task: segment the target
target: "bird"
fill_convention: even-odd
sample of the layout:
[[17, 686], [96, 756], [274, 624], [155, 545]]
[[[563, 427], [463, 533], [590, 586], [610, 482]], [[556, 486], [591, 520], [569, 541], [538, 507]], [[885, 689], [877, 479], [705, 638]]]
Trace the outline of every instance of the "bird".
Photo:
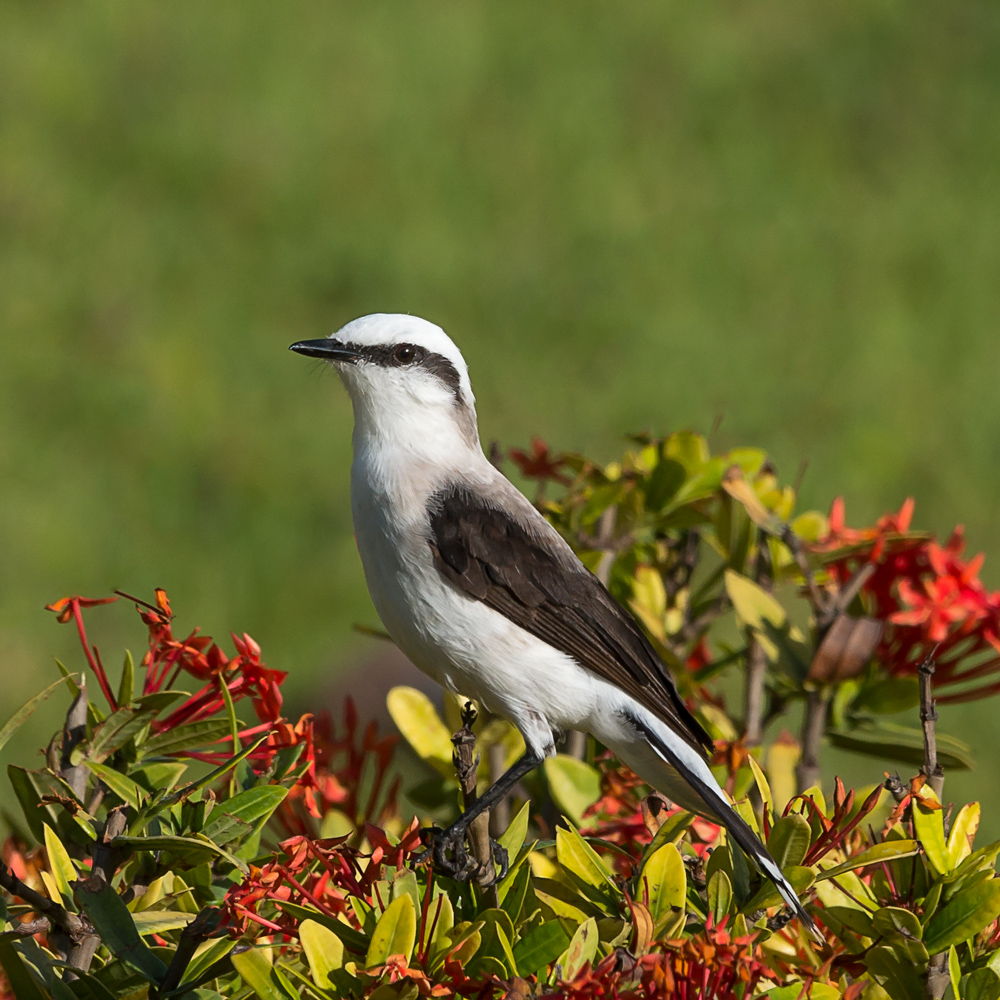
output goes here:
[[816, 927], [783, 872], [719, 786], [707, 762], [713, 741], [679, 695], [672, 677], [634, 618], [581, 562], [572, 548], [526, 497], [488, 460], [481, 447], [474, 396], [466, 363], [457, 346], [440, 326], [408, 314], [372, 314], [353, 320], [328, 337], [295, 342], [289, 350], [330, 364], [338, 373], [353, 405], [351, 504], [357, 546], [373, 604], [391, 638], [416, 666], [449, 691], [469, 698], [515, 725], [524, 739], [525, 753], [434, 844], [434, 864], [448, 865], [448, 850], [459, 851], [471, 821], [556, 751], [557, 735], [573, 729], [590, 733], [650, 785], [683, 808], [721, 824], [812, 934]]

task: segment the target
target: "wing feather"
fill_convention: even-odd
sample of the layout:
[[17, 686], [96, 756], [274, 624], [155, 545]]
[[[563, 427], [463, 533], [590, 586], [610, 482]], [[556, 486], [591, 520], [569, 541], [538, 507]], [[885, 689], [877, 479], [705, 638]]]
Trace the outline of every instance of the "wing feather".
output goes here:
[[682, 701], [672, 678], [634, 619], [582, 564], [569, 547], [530, 506], [511, 514], [465, 488], [456, 486], [439, 492], [430, 503], [431, 547], [438, 570], [459, 589], [502, 614], [522, 628], [570, 656], [586, 668], [619, 687], [676, 731], [686, 742], [701, 753], [713, 746], [710, 738]]

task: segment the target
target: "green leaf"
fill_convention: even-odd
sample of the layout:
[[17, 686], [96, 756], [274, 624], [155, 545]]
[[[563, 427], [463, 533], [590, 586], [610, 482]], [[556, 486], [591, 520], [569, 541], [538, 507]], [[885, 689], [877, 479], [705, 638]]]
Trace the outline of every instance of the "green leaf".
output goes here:
[[966, 980], [964, 992], [964, 1000], [1000, 1000], [1000, 977], [990, 968], [983, 968], [972, 971]]
[[923, 935], [923, 929], [919, 919], [912, 911], [900, 907], [886, 906], [877, 910], [872, 919], [873, 928], [879, 935], [888, 936], [894, 933], [899, 933], [906, 937], [920, 940]]
[[597, 951], [599, 940], [598, 928], [594, 918], [588, 918], [575, 931], [566, 950], [558, 960], [563, 970], [562, 978], [567, 981], [572, 981], [576, 978], [587, 964], [593, 964]]
[[144, 910], [132, 914], [133, 921], [140, 935], [161, 934], [167, 931], [183, 929], [195, 918], [196, 914], [178, 910]]
[[765, 813], [769, 822], [773, 824], [775, 812], [773, 797], [769, 783], [763, 770], [751, 752], [747, 757], [748, 762], [763, 803]]
[[389, 903], [377, 924], [369, 946], [365, 962], [366, 967], [383, 966], [390, 956], [402, 954], [408, 963], [411, 958], [416, 936], [416, 916], [413, 902], [409, 895], [404, 895]]
[[263, 826], [287, 795], [288, 789], [280, 786], [266, 785], [246, 790], [218, 804], [202, 831], [203, 836], [217, 844], [224, 845]]
[[[770, 880], [766, 880], [756, 894], [740, 907], [743, 913], [751, 913], [777, 905], [784, 902], [778, 890]], [[815, 880], [814, 874], [810, 868], [799, 866], [789, 866], [782, 871], [785, 877], [799, 896], [806, 892], [812, 885]]]
[[651, 855], [666, 843], [677, 843], [694, 820], [694, 814], [680, 810], [666, 819], [661, 825], [651, 842], [643, 852], [643, 861]]
[[504, 832], [497, 840], [500, 846], [507, 851], [508, 857], [511, 861], [516, 858], [521, 848], [524, 844], [527, 833], [530, 814], [531, 802], [526, 802], [513, 818]]
[[884, 988], [894, 1000], [924, 1000], [924, 985], [918, 972], [911, 960], [891, 947], [882, 945], [871, 949], [865, 957], [865, 963], [869, 971]]
[[806, 855], [811, 841], [811, 831], [809, 823], [803, 815], [793, 813], [778, 819], [774, 824], [767, 840], [767, 849], [782, 871], [788, 868], [800, 866]]
[[536, 926], [514, 945], [513, 952], [519, 976], [529, 976], [539, 973], [566, 951], [571, 941], [573, 924], [565, 920], [553, 919]]
[[134, 693], [134, 663], [130, 651], [126, 651], [124, 659], [117, 700], [119, 705], [126, 706], [132, 702]]
[[83, 761], [88, 769], [104, 783], [112, 793], [137, 810], [140, 808], [147, 795], [132, 779], [111, 767], [88, 760]]
[[111, 953], [137, 971], [152, 983], [159, 984], [166, 971], [166, 965], [143, 941], [125, 903], [112, 888], [95, 875], [87, 880], [77, 881], [74, 885], [77, 903], [89, 919]]
[[412, 687], [398, 686], [389, 691], [386, 700], [388, 710], [399, 731], [419, 756], [446, 777], [450, 777], [455, 773], [452, 761], [453, 747], [450, 732], [431, 701], [424, 693]]
[[210, 858], [214, 855], [223, 858], [245, 873], [249, 870], [244, 862], [217, 845], [197, 837], [187, 837], [167, 835], [117, 836], [112, 842], [112, 846], [133, 851], [169, 851], [178, 855], [185, 861], [193, 865]]
[[51, 805], [43, 805], [41, 798], [42, 794], [48, 794], [39, 787], [36, 773], [12, 764], [7, 767], [8, 778], [18, 800], [29, 829], [36, 841], [41, 842], [44, 838], [43, 824], [45, 816], [54, 827], [58, 824], [59, 815]]
[[823, 870], [817, 870], [816, 880], [820, 881], [836, 877], [844, 873], [861, 869], [868, 866], [911, 856], [919, 853], [920, 848], [915, 840], [894, 840], [877, 844], [863, 851], [839, 865]]
[[429, 956], [428, 968], [434, 969], [452, 945], [450, 934], [454, 927], [454, 909], [450, 899], [445, 893], [441, 893], [432, 901], [427, 916], [427, 933], [431, 937], [426, 950]]
[[962, 996], [960, 988], [962, 976], [960, 963], [956, 947], [952, 946], [948, 950], [948, 961], [949, 977], [951, 981], [954, 997], [958, 998]]
[[19, 1000], [47, 1000], [45, 995], [30, 974], [21, 959], [9, 938], [0, 938], [0, 963], [13, 990], [13, 995]]
[[[912, 805], [912, 814], [915, 831], [924, 849], [925, 855], [937, 875], [944, 875], [949, 873], [951, 869], [949, 854], [945, 838], [942, 809], [931, 809], [915, 798]], [[925, 791], [937, 802], [937, 797], [930, 788], [926, 786]]]
[[676, 494], [687, 477], [687, 471], [681, 463], [671, 458], [663, 458], [653, 470], [646, 488], [646, 509], [652, 511], [661, 511]]
[[971, 853], [971, 843], [979, 827], [980, 817], [981, 812], [979, 803], [973, 802], [963, 806], [953, 820], [949, 834], [947, 847], [948, 855], [949, 871], [954, 871]]
[[241, 953], [232, 955], [231, 960], [234, 967], [246, 984], [250, 986], [261, 1000], [287, 1000], [287, 994], [275, 976], [275, 971], [261, 950], [255, 948]]
[[63, 843], [48, 824], [44, 824], [44, 841], [51, 871], [60, 895], [67, 904], [73, 900], [73, 891], [70, 884], [79, 877], [75, 867]]
[[204, 746], [218, 741], [228, 735], [228, 721], [223, 719], [210, 719], [186, 724], [161, 733], [143, 742], [139, 750], [143, 757], [168, 755]]
[[277, 904], [284, 910], [301, 920], [311, 919], [332, 931], [344, 944], [346, 948], [358, 955], [364, 955], [367, 950], [369, 943], [364, 933], [350, 925], [334, 917], [330, 917], [312, 908], [289, 902], [277, 900]]
[[600, 858], [574, 827], [560, 827], [556, 830], [556, 851], [559, 864], [567, 871], [571, 873], [585, 885], [595, 888], [603, 895], [609, 895], [616, 900], [622, 895], [609, 871]]
[[713, 921], [716, 926], [727, 916], [731, 913], [733, 898], [732, 886], [726, 873], [722, 870], [717, 870], [707, 884], [707, 896], [709, 911], [713, 917]]
[[725, 587], [738, 617], [744, 625], [763, 632], [766, 622], [780, 629], [788, 618], [784, 608], [776, 598], [750, 579], [728, 568], [725, 572]]
[[[924, 759], [923, 735], [921, 730], [883, 721], [877, 725], [859, 726], [853, 729], [829, 729], [827, 735], [832, 745], [845, 749], [882, 759], [920, 766]], [[944, 768], [952, 770], [967, 770], [973, 767], [973, 759], [968, 745], [942, 732], [937, 733], [938, 761]]]
[[306, 920], [299, 924], [299, 937], [313, 978], [317, 985], [328, 989], [329, 973], [343, 966], [344, 945], [338, 936], [326, 927], [313, 920]]
[[110, 756], [123, 746], [147, 725], [153, 717], [152, 711], [136, 711], [127, 707], [116, 710], [97, 728], [90, 743], [89, 755], [100, 761]]
[[0, 752], [20, 727], [48, 697], [74, 675], [67, 675], [50, 684], [39, 693], [27, 701], [4, 725], [0, 731]]
[[648, 858], [640, 871], [637, 898], [643, 898], [648, 890], [648, 907], [656, 929], [676, 909], [684, 909], [686, 894], [686, 871], [678, 849], [673, 843], [666, 843]]
[[585, 762], [564, 754], [558, 754], [544, 760], [543, 769], [554, 801], [565, 816], [577, 827], [582, 823], [584, 811], [600, 797], [600, 775], [597, 770]]
[[989, 881], [960, 892], [932, 917], [925, 930], [924, 941], [929, 952], [935, 954], [945, 950], [952, 945], [957, 945], [976, 934], [1000, 915], [1000, 879], [993, 878]]
[[893, 714], [911, 709], [919, 705], [919, 680], [915, 677], [882, 677], [876, 682], [865, 685], [854, 700], [852, 707], [854, 711], [870, 712], [877, 715]]

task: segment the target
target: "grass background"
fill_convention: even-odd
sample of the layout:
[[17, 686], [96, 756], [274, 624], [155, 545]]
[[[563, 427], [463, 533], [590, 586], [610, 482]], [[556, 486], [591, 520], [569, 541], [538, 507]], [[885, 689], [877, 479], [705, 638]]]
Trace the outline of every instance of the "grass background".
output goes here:
[[[285, 351], [291, 341], [322, 336], [367, 311], [410, 311], [443, 324], [471, 363], [484, 438], [519, 445], [538, 432], [556, 446], [611, 458], [627, 430], [707, 429], [723, 413], [717, 443], [766, 446], [788, 479], [808, 459], [802, 503], [823, 508], [841, 492], [856, 523], [916, 496], [918, 524], [943, 532], [964, 521], [972, 549], [991, 552], [984, 577], [999, 584], [1000, 400], [996, 391], [1000, 294], [1000, 8], [990, 2], [730, 3], [312, 3], [251, 0], [143, 5], [0, 1], [0, 606], [0, 715], [5, 716], [52, 675], [52, 654], [74, 658], [72, 634], [40, 609], [59, 595], [166, 586], [184, 623], [252, 632], [273, 666], [288, 669], [291, 710], [314, 708], [324, 683], [373, 651], [349, 623], [374, 620], [351, 537], [348, 504], [350, 408], [337, 383]], [[971, 741], [983, 763], [974, 780], [954, 781], [952, 792], [998, 800], [996, 702], [943, 711], [944, 725]], [[140, 638], [130, 614], [108, 612], [98, 636], [108, 652]], [[55, 706], [17, 741], [24, 755], [59, 716]]]

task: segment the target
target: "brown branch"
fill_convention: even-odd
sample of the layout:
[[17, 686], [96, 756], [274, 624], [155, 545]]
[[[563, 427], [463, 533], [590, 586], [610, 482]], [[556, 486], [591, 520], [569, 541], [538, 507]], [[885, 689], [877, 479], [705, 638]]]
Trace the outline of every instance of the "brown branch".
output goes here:
[[923, 730], [924, 750], [924, 761], [922, 772], [940, 801], [943, 795], [944, 773], [937, 759], [936, 740], [936, 722], [938, 718], [935, 701], [932, 695], [932, 686], [935, 669], [934, 655], [937, 647], [930, 654], [919, 666], [920, 716]]
[[[476, 711], [471, 702], [467, 702], [462, 713], [463, 727], [451, 737], [454, 748], [453, 762], [463, 795], [464, 810], [468, 810], [477, 803], [477, 773], [479, 758], [474, 752], [475, 735], [470, 728], [476, 717]], [[496, 908], [499, 904], [495, 882], [495, 869], [489, 831], [490, 811], [485, 810], [470, 823], [467, 834], [470, 850], [480, 869], [474, 879], [484, 893], [488, 907]]]
[[825, 688], [814, 688], [808, 692], [805, 714], [801, 736], [802, 755], [796, 768], [797, 788], [799, 793], [819, 782], [821, 776], [819, 760], [819, 748], [825, 729], [826, 714], [830, 699], [830, 691]]
[[127, 805], [120, 805], [109, 811], [101, 836], [93, 851], [93, 873], [109, 884], [117, 871], [123, 859], [123, 852], [110, 846], [113, 840], [124, 833], [127, 823]]
[[[496, 802], [490, 812], [489, 825], [491, 835], [496, 839], [507, 829], [510, 821], [510, 797], [505, 795]], [[503, 743], [495, 743], [489, 747], [488, 756], [489, 771], [491, 784], [495, 783], [503, 774], [506, 752]]]
[[812, 569], [809, 564], [802, 543], [789, 524], [783, 524], [779, 537], [792, 554], [805, 580], [809, 600], [818, 621], [825, 617], [828, 613], [827, 600], [816, 582]]
[[21, 881], [7, 865], [0, 861], [0, 886], [12, 895], [21, 899], [36, 912], [47, 918], [50, 923], [61, 930], [72, 940], [78, 940], [91, 931], [90, 923], [79, 915], [67, 910], [63, 906], [44, 896]]
[[[921, 770], [940, 802], [943, 795], [944, 773], [937, 759], [936, 740], [936, 723], [938, 716], [932, 690], [935, 667], [934, 656], [939, 646], [935, 646], [919, 666], [920, 715], [923, 731], [924, 753], [924, 763]], [[950, 981], [947, 965], [948, 955], [946, 951], [931, 955], [927, 970], [926, 995], [931, 1000], [941, 1000]]]
[[71, 761], [72, 752], [86, 736], [88, 701], [85, 676], [81, 676], [78, 694], [68, 710], [62, 735], [62, 741], [60, 765], [60, 775], [71, 789], [78, 800], [83, 801], [86, 789], [88, 770], [83, 762], [73, 765]]

